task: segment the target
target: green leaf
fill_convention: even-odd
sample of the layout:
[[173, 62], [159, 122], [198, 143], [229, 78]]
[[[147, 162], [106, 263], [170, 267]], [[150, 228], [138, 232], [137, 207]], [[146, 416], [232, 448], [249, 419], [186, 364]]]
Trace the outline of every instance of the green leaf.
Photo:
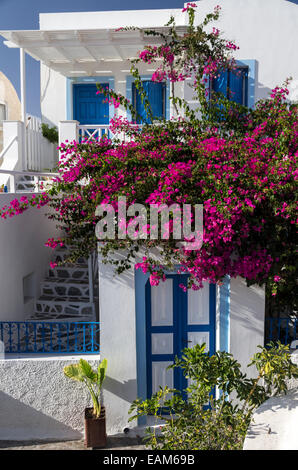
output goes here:
[[67, 377], [73, 380], [78, 380], [76, 381], [82, 382], [83, 380], [82, 372], [80, 366], [79, 368], [79, 364], [70, 364], [72, 365], [65, 366], [63, 370], [66, 377]]
[[97, 382], [100, 389], [101, 389], [102, 385], [106, 375], [107, 363], [107, 359], [103, 359], [101, 363], [100, 363], [98, 367]]
[[97, 375], [93, 370], [91, 366], [86, 360], [82, 359], [80, 359], [79, 363], [79, 367], [83, 376], [93, 382], [97, 381]]

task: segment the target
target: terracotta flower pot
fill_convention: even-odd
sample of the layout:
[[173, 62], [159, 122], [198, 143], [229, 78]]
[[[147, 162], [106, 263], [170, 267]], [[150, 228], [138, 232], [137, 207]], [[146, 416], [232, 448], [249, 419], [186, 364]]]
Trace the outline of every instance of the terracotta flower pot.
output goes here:
[[93, 408], [85, 408], [85, 447], [100, 448], [105, 447], [107, 443], [106, 426], [105, 408], [102, 405], [99, 419], [93, 416]]

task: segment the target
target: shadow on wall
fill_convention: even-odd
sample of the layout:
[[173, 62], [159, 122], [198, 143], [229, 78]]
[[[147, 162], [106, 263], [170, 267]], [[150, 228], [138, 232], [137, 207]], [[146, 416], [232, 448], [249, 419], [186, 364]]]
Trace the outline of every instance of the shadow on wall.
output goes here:
[[[257, 286], [251, 286], [247, 288], [245, 280], [241, 280], [241, 287], [233, 290], [233, 295], [231, 298], [230, 308], [231, 312], [235, 312], [233, 316], [235, 320], [235, 316], [239, 325], [250, 332], [259, 335], [263, 335], [264, 327], [264, 312], [260, 312], [260, 306], [264, 305], [264, 294], [261, 288]], [[244, 297], [244, 292], [245, 294], [245, 300]]]
[[0, 440], [26, 440], [54, 438], [63, 440], [78, 439], [82, 439], [82, 434], [74, 429], [43, 413], [1, 391], [0, 392]]
[[[113, 284], [117, 285], [130, 286], [134, 285], [134, 270], [132, 269], [126, 270], [120, 275], [116, 273], [116, 266], [109, 264], [103, 264], [99, 255], [99, 265], [102, 276], [107, 280]], [[120, 260], [126, 257], [118, 254], [114, 258]]]
[[[259, 61], [256, 60], [255, 63], [254, 77], [253, 79], [249, 78], [248, 89], [248, 93], [252, 96], [248, 96], [248, 101], [253, 101], [255, 105], [260, 99], [266, 99], [268, 98], [271, 91], [271, 88], [270, 88], [259, 82], [259, 70], [260, 66]], [[282, 85], [278, 83], [277, 83], [273, 86]]]
[[136, 379], [129, 380], [122, 382], [118, 381], [115, 379], [110, 377], [106, 377], [104, 384], [104, 390], [109, 392], [123, 400], [131, 404], [131, 400], [135, 393], [137, 385]]

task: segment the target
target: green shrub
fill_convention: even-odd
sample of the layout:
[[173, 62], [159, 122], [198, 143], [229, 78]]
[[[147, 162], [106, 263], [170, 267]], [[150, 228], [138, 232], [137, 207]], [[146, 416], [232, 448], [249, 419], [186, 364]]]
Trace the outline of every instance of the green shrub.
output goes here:
[[157, 423], [161, 421], [165, 424], [157, 428], [147, 429], [146, 443], [153, 449], [174, 450], [229, 450], [242, 449], [245, 436], [254, 410], [269, 397], [287, 390], [286, 379], [293, 377], [298, 377], [298, 367], [291, 362], [288, 346], [270, 343], [267, 348], [259, 346], [261, 350], [254, 355], [249, 366], [255, 365], [258, 375], [253, 380], [241, 371], [239, 363], [228, 352], [217, 352], [212, 355], [206, 354], [205, 345], [197, 345], [193, 348], [185, 349], [181, 359], [176, 358], [175, 364], [171, 368], [180, 367], [184, 375], [190, 381], [187, 390], [187, 398], [178, 390], [166, 388], [160, 390], [149, 399], [143, 401], [136, 399], [130, 410], [132, 420], [140, 416], [154, 415]]
[[50, 141], [50, 142], [55, 144], [56, 142], [58, 145], [58, 131], [57, 127], [49, 127], [49, 125], [44, 123], [41, 124], [42, 129], [42, 133], [44, 137]]

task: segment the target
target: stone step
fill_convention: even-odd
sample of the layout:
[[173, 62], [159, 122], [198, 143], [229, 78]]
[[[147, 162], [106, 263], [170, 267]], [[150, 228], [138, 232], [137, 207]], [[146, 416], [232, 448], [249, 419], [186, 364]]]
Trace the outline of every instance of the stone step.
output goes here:
[[[16, 179], [17, 182], [34, 182], [35, 175], [31, 175], [25, 174], [23, 175], [17, 176]], [[43, 176], [36, 174], [36, 176], [38, 176], [39, 181], [46, 181], [50, 178], [52, 177], [48, 176]]]
[[58, 296], [56, 297], [43, 295], [39, 299], [35, 301], [34, 312], [31, 319], [47, 321], [51, 319], [64, 320], [70, 321], [70, 319], [75, 318], [79, 321], [84, 321], [81, 319], [85, 318], [85, 321], [95, 321], [95, 304], [90, 302], [89, 298], [66, 297]]
[[80, 280], [84, 282], [89, 282], [88, 271], [88, 265], [86, 264], [78, 264], [76, 265], [68, 265], [58, 266], [49, 269], [49, 278], [65, 279], [74, 280]]
[[[70, 254], [70, 251], [59, 251], [55, 250], [55, 261], [58, 262], [65, 262]], [[85, 257], [81, 257], [77, 259], [75, 265], [86, 266], [88, 266], [88, 261]], [[68, 263], [67, 263], [63, 266], [74, 266]]]
[[[23, 175], [16, 178], [16, 192], [34, 192], [36, 184], [34, 180], [34, 176], [32, 175]], [[43, 183], [43, 187], [45, 190], [48, 186], [48, 184], [52, 184], [48, 177], [44, 177], [40, 176], [38, 177], [39, 183]]]
[[[41, 291], [42, 295], [51, 296], [55, 297], [59, 296], [66, 297], [64, 296], [79, 298], [89, 298], [89, 285], [87, 281], [76, 280], [72, 280], [55, 278], [46, 278], [41, 283]], [[97, 284], [95, 284], [95, 293], [97, 290]]]
[[16, 184], [16, 192], [34, 192], [35, 186], [36, 185], [29, 183], [21, 182]]

